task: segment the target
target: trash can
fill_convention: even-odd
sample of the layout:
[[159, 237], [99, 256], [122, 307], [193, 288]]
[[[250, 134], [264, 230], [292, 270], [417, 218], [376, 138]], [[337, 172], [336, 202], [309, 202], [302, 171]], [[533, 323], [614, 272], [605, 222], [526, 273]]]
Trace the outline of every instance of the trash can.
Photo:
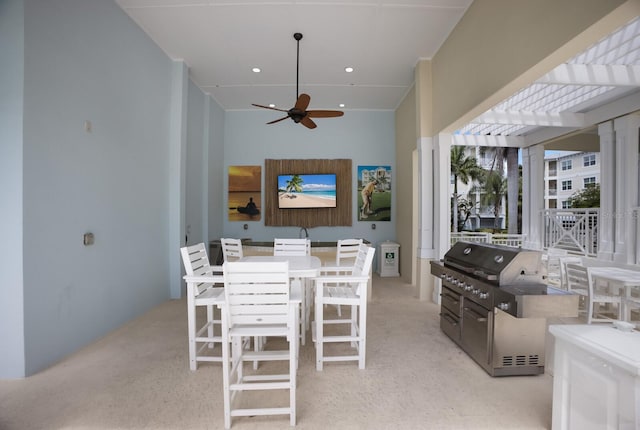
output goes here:
[[381, 277], [399, 277], [399, 249], [400, 245], [394, 242], [386, 241], [379, 244], [378, 255], [379, 257], [378, 272]]

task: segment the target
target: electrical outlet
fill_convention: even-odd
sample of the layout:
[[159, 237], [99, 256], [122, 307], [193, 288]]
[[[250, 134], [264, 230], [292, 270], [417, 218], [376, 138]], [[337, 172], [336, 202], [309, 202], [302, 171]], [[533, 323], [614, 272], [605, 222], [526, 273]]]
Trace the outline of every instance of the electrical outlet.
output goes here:
[[90, 133], [92, 132], [92, 122], [89, 120], [85, 120], [84, 123], [84, 128], [85, 132]]

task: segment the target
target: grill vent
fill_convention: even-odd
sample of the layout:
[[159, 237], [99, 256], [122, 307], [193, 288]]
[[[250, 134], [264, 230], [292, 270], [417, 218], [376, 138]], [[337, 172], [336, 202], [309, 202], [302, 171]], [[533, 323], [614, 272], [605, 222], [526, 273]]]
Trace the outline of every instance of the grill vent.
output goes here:
[[502, 356], [502, 367], [521, 366], [539, 366], [539, 355], [517, 355], [515, 356]]

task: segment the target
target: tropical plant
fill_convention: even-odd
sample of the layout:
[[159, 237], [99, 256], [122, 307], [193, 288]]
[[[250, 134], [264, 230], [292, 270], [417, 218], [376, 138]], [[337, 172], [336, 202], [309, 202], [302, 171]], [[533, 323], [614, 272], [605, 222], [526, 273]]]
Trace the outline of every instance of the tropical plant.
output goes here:
[[474, 199], [458, 198], [458, 218], [458, 224], [457, 231], [462, 231], [466, 223], [473, 212], [477, 208], [477, 204]]
[[568, 200], [569, 204], [571, 208], [600, 208], [600, 184], [592, 184], [587, 186], [583, 189], [573, 194]]
[[294, 191], [297, 192], [301, 192], [302, 190], [303, 179], [298, 175], [293, 175], [290, 179], [286, 181], [286, 188], [285, 188], [287, 193], [290, 193]]
[[454, 233], [458, 231], [458, 218], [459, 212], [458, 208], [460, 195], [458, 193], [458, 181], [466, 185], [472, 180], [477, 180], [481, 178], [483, 169], [477, 164], [477, 159], [474, 157], [466, 154], [464, 146], [452, 146], [451, 151], [451, 174], [453, 177], [453, 181], [454, 187], [452, 199], [453, 208], [452, 211], [453, 220], [452, 224]]
[[507, 190], [507, 179], [505, 178], [497, 171], [489, 170], [484, 174], [484, 179], [481, 183], [481, 205], [493, 208], [494, 220], [494, 230], [496, 231], [500, 229], [499, 216], [501, 211], [503, 198], [505, 197]]
[[518, 225], [518, 208], [517, 204], [520, 192], [518, 185], [520, 176], [518, 166], [518, 153], [519, 149], [514, 147], [480, 147], [481, 154], [492, 156], [492, 161], [489, 170], [498, 172], [501, 177], [504, 177], [504, 160], [507, 159], [507, 182], [508, 184], [506, 192], [507, 198], [507, 207], [508, 233], [517, 233], [519, 229]]

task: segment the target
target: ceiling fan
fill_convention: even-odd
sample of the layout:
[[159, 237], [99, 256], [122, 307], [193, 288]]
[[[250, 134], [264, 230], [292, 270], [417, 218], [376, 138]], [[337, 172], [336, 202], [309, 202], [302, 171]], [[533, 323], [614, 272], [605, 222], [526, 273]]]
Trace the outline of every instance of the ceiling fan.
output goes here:
[[256, 104], [251, 105], [262, 108], [274, 110], [287, 113], [288, 115], [267, 123], [268, 124], [273, 124], [281, 121], [290, 118], [296, 123], [300, 123], [309, 129], [313, 129], [317, 127], [316, 123], [310, 118], [318, 118], [339, 117], [344, 115], [343, 111], [325, 110], [306, 110], [310, 102], [310, 97], [307, 93], [299, 94], [298, 88], [299, 82], [299, 43], [303, 36], [301, 33], [294, 33], [293, 37], [297, 42], [297, 54], [296, 77], [296, 102], [294, 107], [288, 110], [280, 109], [273, 107]]

